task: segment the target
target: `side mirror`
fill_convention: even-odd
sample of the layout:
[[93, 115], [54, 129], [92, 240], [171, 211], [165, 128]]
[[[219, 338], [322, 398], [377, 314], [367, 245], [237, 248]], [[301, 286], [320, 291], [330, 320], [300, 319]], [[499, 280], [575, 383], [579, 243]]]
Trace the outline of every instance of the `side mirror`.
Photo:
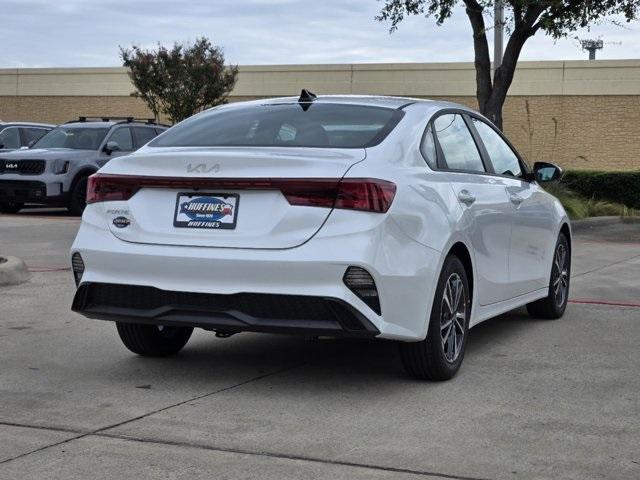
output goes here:
[[104, 146], [103, 150], [106, 154], [110, 155], [114, 152], [122, 150], [121, 149], [118, 143], [114, 141], [108, 141], [106, 145]]
[[563, 173], [562, 169], [558, 166], [554, 164], [546, 162], [535, 162], [533, 168], [532, 180], [534, 180], [540, 183], [549, 182], [558, 180], [562, 177]]

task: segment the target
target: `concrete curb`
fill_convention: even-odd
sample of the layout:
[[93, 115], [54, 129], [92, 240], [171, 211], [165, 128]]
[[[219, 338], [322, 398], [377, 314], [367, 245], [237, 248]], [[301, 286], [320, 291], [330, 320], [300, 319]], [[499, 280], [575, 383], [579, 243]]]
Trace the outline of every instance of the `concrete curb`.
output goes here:
[[585, 219], [572, 221], [571, 225], [573, 232], [583, 232], [591, 229], [609, 226], [624, 223], [640, 223], [640, 217], [631, 217], [609, 216], [605, 216], [601, 217], [593, 217]]
[[16, 257], [0, 257], [0, 286], [15, 285], [25, 282], [30, 278], [30, 274], [24, 261]]

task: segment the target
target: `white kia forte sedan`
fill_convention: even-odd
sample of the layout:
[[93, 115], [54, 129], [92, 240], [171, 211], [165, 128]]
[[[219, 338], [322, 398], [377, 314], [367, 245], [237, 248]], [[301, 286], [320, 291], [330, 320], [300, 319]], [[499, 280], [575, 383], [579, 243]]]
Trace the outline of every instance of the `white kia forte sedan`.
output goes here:
[[489, 121], [469, 108], [451, 103], [404, 98], [357, 96], [316, 96], [304, 90], [300, 97], [271, 99], [225, 105], [205, 111], [178, 124], [132, 155], [114, 159], [89, 179], [86, 211], [70, 254], [77, 287], [72, 309], [86, 317], [114, 321], [125, 347], [142, 356], [172, 355], [184, 347], [196, 327], [226, 337], [244, 331], [344, 337], [372, 337], [398, 341], [404, 367], [414, 377], [436, 380], [450, 379], [462, 364], [470, 326], [525, 304], [532, 316], [558, 319], [565, 311], [569, 289], [571, 250], [571, 226], [560, 202], [541, 188], [539, 182], [557, 180], [562, 170], [549, 163], [536, 163], [531, 171], [506, 138]]

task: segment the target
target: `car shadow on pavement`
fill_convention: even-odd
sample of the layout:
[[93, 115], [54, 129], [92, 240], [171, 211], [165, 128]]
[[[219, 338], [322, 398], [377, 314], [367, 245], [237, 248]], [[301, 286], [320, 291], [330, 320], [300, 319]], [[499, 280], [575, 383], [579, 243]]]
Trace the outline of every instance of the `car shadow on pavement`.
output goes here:
[[[202, 384], [221, 375], [259, 375], [302, 368], [309, 372], [309, 378], [315, 379], [319, 385], [325, 385], [327, 381], [342, 383], [347, 381], [366, 389], [374, 385], [377, 390], [384, 383], [392, 384], [413, 380], [404, 373], [400, 359], [396, 342], [375, 340], [308, 338], [296, 336], [241, 333], [228, 339], [220, 339], [208, 332], [197, 332], [194, 337], [180, 354], [169, 358], [142, 358], [122, 349], [116, 362], [104, 367], [110, 378], [116, 377], [129, 378], [132, 372], [153, 377], [161, 374], [164, 382], [180, 384], [183, 389], [186, 383]], [[474, 357], [490, 355], [494, 346], [509, 343], [514, 337], [527, 336], [526, 331], [538, 321], [527, 316], [525, 310], [516, 310], [474, 326], [470, 333], [465, 360], [466, 367], [474, 363]]]

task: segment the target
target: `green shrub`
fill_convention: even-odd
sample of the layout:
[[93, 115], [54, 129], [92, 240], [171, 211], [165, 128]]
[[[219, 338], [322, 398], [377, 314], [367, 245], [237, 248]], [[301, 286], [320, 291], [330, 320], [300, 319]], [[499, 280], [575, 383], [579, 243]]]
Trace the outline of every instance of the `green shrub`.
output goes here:
[[555, 196], [560, 201], [571, 219], [579, 219], [587, 217], [587, 212], [584, 200], [578, 197], [563, 184], [556, 182], [549, 183], [542, 184], [543, 188], [549, 193]]
[[621, 204], [603, 200], [599, 200], [592, 198], [584, 198], [568, 188], [565, 184], [557, 182], [553, 182], [542, 185], [545, 190], [556, 197], [562, 204], [570, 218], [574, 220], [597, 216], [628, 216], [635, 215], [637, 212]]
[[640, 170], [628, 172], [611, 172], [597, 171], [571, 170], [566, 172], [561, 182], [571, 190], [581, 196], [591, 199], [619, 203], [635, 209], [640, 209]]

